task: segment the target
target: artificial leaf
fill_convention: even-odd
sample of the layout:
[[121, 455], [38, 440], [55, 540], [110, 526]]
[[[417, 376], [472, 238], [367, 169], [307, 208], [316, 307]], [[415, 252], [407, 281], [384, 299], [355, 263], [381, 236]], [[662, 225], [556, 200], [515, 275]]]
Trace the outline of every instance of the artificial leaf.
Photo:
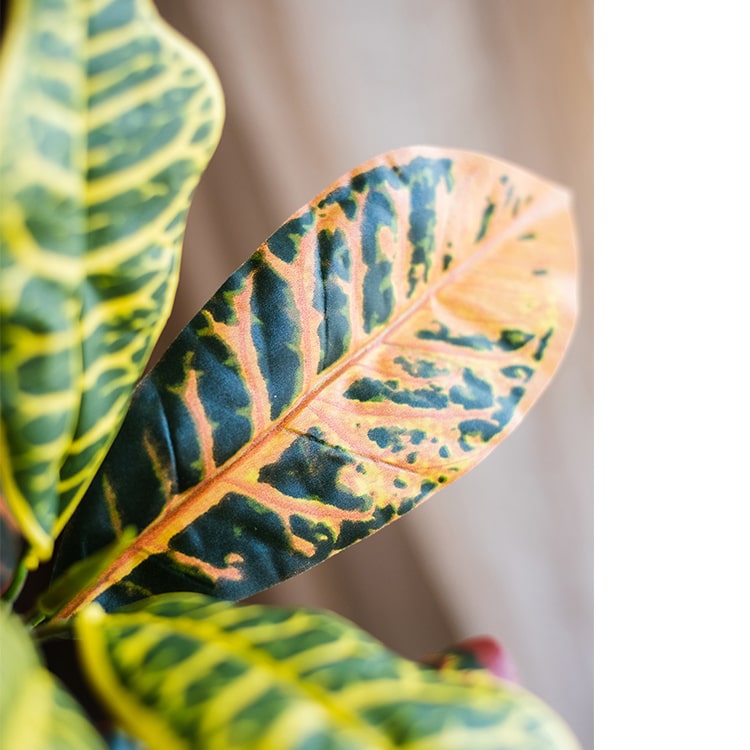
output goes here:
[[465, 750], [469, 748], [512, 748], [516, 750], [573, 750], [578, 744], [562, 721], [536, 698], [517, 687], [499, 682], [490, 674], [477, 671], [437, 671], [401, 658], [340, 617], [317, 611], [256, 606], [238, 607], [194, 594], [169, 594], [145, 601], [108, 615], [96, 603], [83, 610], [74, 622], [85, 672], [104, 702], [127, 730], [158, 750], [267, 748], [275, 750], [326, 748], [332, 750], [407, 747], [417, 750]]
[[96, 731], [88, 721], [75, 701], [42, 665], [32, 642], [21, 621], [4, 606], [0, 606], [0, 649], [2, 672], [0, 683], [0, 747], [9, 750], [50, 750], [105, 750], [105, 745]]
[[222, 97], [215, 75], [203, 56], [161, 21], [149, 0], [18, 0], [12, 3], [0, 68], [0, 318], [2, 397], [0, 456], [5, 495], [31, 548], [29, 568], [51, 556], [53, 543], [100, 464], [122, 420], [130, 396], [169, 313], [176, 288], [180, 250], [191, 194], [217, 142], [223, 113]]
[[575, 313], [575, 242], [568, 192], [506, 162], [462, 151], [417, 147], [391, 152], [369, 161], [338, 181], [295, 214], [220, 288], [139, 386], [115, 444], [61, 540], [57, 572], [115, 539], [127, 524], [140, 531], [134, 545], [61, 611], [65, 618], [95, 598], [109, 610], [150, 594], [187, 590], [240, 600], [313, 565], [372, 533], [478, 463], [512, 430], [552, 377], [570, 337]]

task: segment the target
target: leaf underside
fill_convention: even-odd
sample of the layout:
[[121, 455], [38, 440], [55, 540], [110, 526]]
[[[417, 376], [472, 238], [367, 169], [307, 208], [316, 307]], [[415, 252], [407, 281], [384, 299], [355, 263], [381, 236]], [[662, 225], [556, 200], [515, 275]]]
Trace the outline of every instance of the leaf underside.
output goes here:
[[198, 595], [165, 595], [106, 616], [95, 604], [75, 619], [79, 648], [86, 673], [104, 702], [130, 732], [158, 750], [220, 748], [224, 750], [247, 748], [352, 750], [402, 747], [414, 750], [450, 750], [513, 748], [517, 750], [573, 750], [579, 746], [563, 722], [536, 698], [481, 671], [433, 670], [399, 657], [340, 617], [317, 611], [256, 606], [236, 607]]
[[29, 566], [51, 557], [53, 541], [69, 517], [100, 464], [122, 420], [135, 382], [140, 376], [170, 310], [176, 286], [181, 244], [191, 194], [218, 140], [223, 111], [222, 96], [213, 71], [203, 57], [162, 22], [149, 0], [104, 0], [84, 3], [71, 0], [20, 0], [12, 4], [0, 71], [0, 318], [2, 401], [0, 453], [4, 492], [32, 549]]
[[52, 747], [58, 750], [104, 750], [105, 746], [95, 729], [89, 723], [75, 701], [41, 664], [32, 642], [21, 621], [3, 606], [0, 610], [0, 648], [3, 678], [0, 682], [0, 747], [9, 750], [47, 750]]
[[394, 151], [367, 162], [332, 185], [285, 223], [217, 292], [138, 387], [120, 435], [63, 537], [57, 572], [114, 540], [127, 525], [139, 529], [134, 544], [61, 612], [65, 617], [95, 598], [108, 610], [154, 593], [189, 590], [230, 599], [242, 599], [320, 562], [398, 517], [478, 463], [512, 430], [552, 377], [570, 337], [575, 315], [575, 240], [568, 193], [512, 165], [468, 152], [418, 147]]

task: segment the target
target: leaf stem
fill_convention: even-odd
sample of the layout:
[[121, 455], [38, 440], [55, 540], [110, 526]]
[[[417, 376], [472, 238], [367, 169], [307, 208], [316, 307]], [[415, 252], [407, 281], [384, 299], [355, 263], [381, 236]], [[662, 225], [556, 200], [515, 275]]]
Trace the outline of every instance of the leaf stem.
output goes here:
[[46, 624], [39, 627], [34, 631], [34, 637], [37, 642], [41, 643], [54, 638], [70, 638], [72, 635], [70, 623], [69, 621], [58, 622]]
[[8, 602], [11, 606], [15, 602], [23, 587], [28, 574], [28, 569], [23, 561], [20, 561], [10, 585], [2, 596], [2, 601]]
[[25, 615], [24, 619], [27, 625], [32, 628], [36, 628], [47, 620], [47, 616], [43, 613], [37, 608], [35, 608]]

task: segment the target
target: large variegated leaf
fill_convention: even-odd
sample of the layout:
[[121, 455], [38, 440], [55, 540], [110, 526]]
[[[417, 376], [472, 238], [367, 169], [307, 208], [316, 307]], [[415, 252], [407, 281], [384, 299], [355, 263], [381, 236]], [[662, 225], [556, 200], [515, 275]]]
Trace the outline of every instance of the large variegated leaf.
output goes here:
[[75, 701], [41, 664], [33, 644], [19, 619], [4, 606], [0, 604], [0, 665], [2, 672], [0, 683], [0, 748], [6, 750], [105, 750], [105, 745], [96, 731], [89, 723]]
[[578, 744], [561, 720], [534, 697], [481, 671], [436, 670], [400, 658], [342, 619], [322, 612], [256, 606], [239, 608], [198, 595], [164, 595], [107, 616], [97, 604], [85, 609], [75, 621], [85, 671], [108, 708], [128, 730], [158, 750], [267, 748], [274, 750], [310, 749], [349, 750], [406, 747], [416, 750], [500, 750], [573, 750]]
[[62, 611], [64, 617], [96, 598], [109, 610], [154, 592], [189, 590], [239, 600], [311, 566], [372, 533], [475, 465], [511, 431], [551, 378], [572, 332], [575, 303], [575, 245], [568, 193], [512, 165], [475, 154], [421, 147], [391, 152], [362, 165], [297, 212], [224, 285], [182, 333], [137, 390], [119, 437], [63, 537], [57, 572], [114, 540], [128, 524], [140, 529], [134, 545]]
[[2, 350], [2, 427], [0, 431], [0, 460], [5, 494], [32, 549], [29, 565], [50, 557], [55, 539], [99, 466], [123, 418], [128, 400], [170, 311], [177, 280], [180, 248], [191, 194], [218, 139], [224, 104], [214, 73], [202, 56], [161, 21], [149, 0], [16, 0], [11, 6], [0, 71], [0, 339]]

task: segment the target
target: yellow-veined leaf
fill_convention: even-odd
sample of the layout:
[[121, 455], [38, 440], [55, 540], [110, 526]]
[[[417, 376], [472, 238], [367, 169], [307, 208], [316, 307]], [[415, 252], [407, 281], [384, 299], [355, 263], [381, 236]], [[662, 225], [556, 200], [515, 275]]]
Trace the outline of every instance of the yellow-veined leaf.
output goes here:
[[224, 102], [215, 75], [203, 56], [162, 21], [149, 0], [14, 0], [0, 62], [0, 320], [2, 395], [0, 461], [5, 495], [31, 548], [29, 567], [51, 556], [53, 543], [98, 468], [122, 420], [130, 396], [169, 313], [176, 288], [181, 243], [191, 194], [218, 140]]
[[567, 726], [535, 697], [480, 670], [436, 670], [402, 659], [340, 617], [317, 611], [256, 606], [236, 607], [195, 594], [171, 594], [144, 601], [107, 616], [97, 604], [84, 609], [74, 622], [86, 674], [109, 709], [130, 732], [158, 750], [310, 749], [345, 750], [408, 748], [412, 750], [574, 750], [579, 747]]
[[513, 429], [552, 377], [569, 340], [575, 316], [575, 239], [568, 192], [510, 164], [468, 152], [419, 147], [396, 150], [366, 163], [332, 185], [289, 219], [218, 291], [139, 386], [117, 440], [61, 541], [57, 572], [114, 540], [128, 524], [140, 530], [134, 545], [60, 611], [64, 618], [95, 598], [108, 610], [153, 593], [190, 590], [225, 598], [241, 599], [314, 565], [382, 527], [477, 464]]
[[9, 750], [105, 750], [105, 744], [86, 718], [75, 701], [45, 668], [41, 663], [32, 642], [21, 621], [4, 606], [0, 604], [0, 664], [2, 675], [0, 682], [0, 749]]

